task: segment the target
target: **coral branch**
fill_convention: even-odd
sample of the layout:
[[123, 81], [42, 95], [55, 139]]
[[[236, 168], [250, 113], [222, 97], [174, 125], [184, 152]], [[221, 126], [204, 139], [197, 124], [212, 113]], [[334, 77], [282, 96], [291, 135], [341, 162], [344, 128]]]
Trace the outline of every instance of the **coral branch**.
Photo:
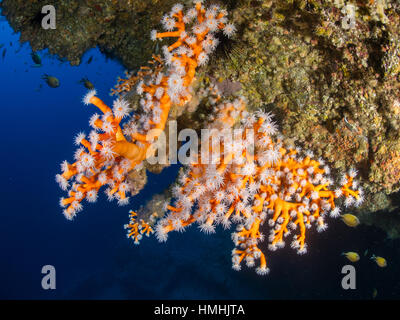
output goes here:
[[271, 228], [268, 238], [269, 244], [268, 248], [273, 251], [286, 245], [284, 239], [295, 230], [299, 230], [298, 234], [294, 235], [291, 245], [300, 255], [307, 252], [306, 231], [314, 224], [319, 232], [327, 230], [326, 217], [339, 217], [340, 211], [334, 201], [343, 196], [345, 206], [362, 204], [363, 198], [362, 190], [353, 179], [357, 173], [353, 169], [343, 176], [340, 187], [335, 190], [329, 188], [334, 182], [329, 176], [330, 170], [322, 159], [314, 160], [312, 152], [308, 151], [302, 157], [300, 148], [284, 146], [271, 114], [260, 111], [254, 114], [247, 114], [243, 97], [231, 103], [223, 103], [215, 110], [218, 117], [212, 126], [218, 134], [221, 130], [232, 127], [238, 117], [242, 119], [240, 139], [219, 141], [213, 144], [211, 134], [209, 153], [213, 153], [216, 147], [223, 152], [214, 155], [218, 161], [211, 163], [201, 155], [199, 162], [193, 162], [179, 179], [180, 184], [174, 188], [175, 206], [168, 206], [169, 212], [155, 227], [157, 239], [165, 242], [170, 231], [181, 231], [187, 226], [196, 222], [200, 225], [200, 229], [207, 233], [215, 232], [215, 225], [220, 224], [227, 229], [233, 222], [238, 224], [237, 231], [231, 235], [236, 247], [232, 253], [233, 269], [240, 270], [240, 263], [244, 260], [249, 267], [254, 266], [256, 258], [260, 260], [260, 264], [256, 271], [261, 275], [269, 273], [265, 255], [258, 246], [264, 239], [261, 229]]
[[[223, 30], [225, 34], [231, 34], [235, 31], [233, 25], [226, 25], [226, 12], [217, 6], [212, 6], [207, 10], [199, 1], [195, 1], [195, 6], [184, 14], [182, 5], [175, 5], [169, 14], [165, 15], [162, 22], [167, 32], [161, 33], [153, 30], [152, 35], [153, 40], [169, 37], [178, 38], [173, 45], [163, 47], [163, 58], [153, 57], [155, 69], [142, 68], [139, 75], [142, 79], [136, 86], [136, 93], [141, 96], [140, 103], [143, 112], [134, 116], [124, 124], [124, 129], [120, 126], [122, 119], [128, 116], [130, 112], [129, 104], [123, 99], [116, 99], [112, 109], [96, 96], [96, 91], [90, 91], [83, 100], [85, 104], [92, 104], [98, 107], [103, 114], [101, 117], [96, 114], [91, 118], [90, 123], [94, 130], [90, 133], [88, 141], [83, 133], [76, 136], [76, 145], [83, 145], [75, 153], [75, 163], [71, 164], [63, 161], [62, 168], [63, 173], [56, 176], [57, 181], [63, 190], [70, 188], [71, 180], [75, 179], [68, 193], [69, 197], [60, 199], [60, 206], [65, 207], [64, 214], [68, 219], [72, 219], [82, 208], [81, 201], [86, 198], [90, 202], [96, 201], [99, 189], [106, 184], [110, 187], [105, 191], [110, 200], [117, 198], [121, 206], [128, 203], [128, 195], [132, 187], [126, 180], [127, 174], [139, 165], [155, 151], [151, 147], [165, 128], [171, 106], [175, 104], [182, 106], [191, 99], [190, 86], [194, 79], [197, 66], [204, 64], [208, 60], [208, 56], [215, 48], [219, 41], [212, 35], [219, 30]], [[118, 94], [132, 88], [132, 84], [139, 78], [135, 77], [131, 80], [123, 81], [113, 92]], [[164, 64], [166, 70], [161, 70]]]

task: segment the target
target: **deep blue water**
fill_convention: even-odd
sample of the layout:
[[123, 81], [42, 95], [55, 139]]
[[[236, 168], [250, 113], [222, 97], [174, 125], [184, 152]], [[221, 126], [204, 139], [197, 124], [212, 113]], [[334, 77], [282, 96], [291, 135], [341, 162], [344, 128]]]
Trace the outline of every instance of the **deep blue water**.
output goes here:
[[[291, 249], [285, 248], [268, 255], [271, 272], [269, 276], [261, 277], [245, 267], [240, 273], [231, 269], [230, 253], [232, 248], [230, 233], [219, 229], [216, 234], [208, 236], [199, 232], [194, 226], [181, 234], [171, 234], [167, 243], [161, 244], [154, 238], [145, 239], [136, 247], [131, 239], [126, 239], [123, 226], [128, 220], [128, 211], [139, 207], [156, 192], [161, 192], [176, 177], [177, 167], [169, 168], [160, 175], [150, 175], [148, 186], [126, 207], [118, 207], [115, 202], [107, 202], [103, 195], [96, 204], [86, 204], [83, 210], [73, 222], [65, 220], [58, 202], [63, 193], [55, 182], [54, 177], [60, 170], [59, 164], [64, 160], [73, 160], [73, 136], [81, 130], [88, 132], [88, 119], [95, 111], [94, 106], [84, 106], [80, 100], [87, 90], [77, 81], [86, 76], [94, 83], [100, 97], [107, 103], [113, 102], [108, 91], [116, 84], [116, 77], [123, 74], [124, 68], [116, 61], [107, 60], [96, 48], [86, 53], [80, 67], [72, 67], [67, 63], [62, 63], [45, 51], [40, 52], [43, 64], [42, 68], [34, 68], [30, 55], [30, 47], [26, 44], [20, 48], [18, 34], [13, 34], [6, 21], [0, 21], [0, 42], [7, 51], [3, 60], [0, 55], [1, 95], [0, 137], [1, 141], [0, 207], [0, 298], [7, 299], [237, 299], [371, 299], [374, 287], [378, 292], [377, 299], [400, 298], [400, 283], [398, 273], [400, 262], [399, 241], [386, 240], [383, 232], [371, 227], [360, 226], [356, 229], [349, 228], [339, 221], [332, 221], [324, 234], [309, 233], [310, 253], [300, 257]], [[341, 287], [341, 267], [347, 263], [340, 253], [353, 250], [359, 252], [362, 257], [357, 264], [357, 290], [344, 291]], [[56, 290], [45, 291], [41, 287], [41, 267], [48, 264], [55, 266], [57, 278]], [[369, 252], [386, 257], [390, 265], [382, 270], [362, 254], [367, 248]], [[45, 73], [58, 77], [61, 84], [59, 88], [49, 88], [40, 77]], [[94, 57], [90, 65], [85, 63], [90, 56]]]

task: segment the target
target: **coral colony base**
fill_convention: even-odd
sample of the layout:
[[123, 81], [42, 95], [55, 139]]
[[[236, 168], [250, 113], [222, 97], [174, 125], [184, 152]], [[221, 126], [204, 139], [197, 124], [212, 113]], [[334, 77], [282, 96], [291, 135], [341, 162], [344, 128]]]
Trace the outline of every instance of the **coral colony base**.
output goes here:
[[[216, 88], [211, 88], [207, 93], [216, 95], [214, 113], [209, 125], [210, 133], [205, 153], [203, 146], [201, 154], [194, 156], [181, 175], [178, 184], [173, 188], [174, 206], [166, 203], [164, 216], [157, 221], [154, 214], [146, 221], [138, 218], [136, 212], [130, 210], [130, 221], [125, 227], [129, 236], [138, 244], [144, 234], [148, 236], [154, 232], [158, 240], [166, 242], [169, 231], [179, 231], [196, 222], [204, 233], [215, 233], [215, 226], [220, 224], [225, 228], [230, 228], [232, 223], [236, 224], [236, 231], [231, 235], [236, 247], [232, 253], [233, 268], [238, 271], [244, 259], [248, 267], [255, 266], [255, 260], [261, 260], [256, 273], [263, 275], [269, 272], [265, 255], [258, 246], [264, 239], [263, 231], [269, 229], [268, 239], [270, 251], [285, 246], [284, 238], [297, 230], [290, 245], [300, 254], [307, 252], [306, 231], [314, 224], [319, 232], [327, 230], [326, 217], [340, 217], [340, 210], [335, 201], [343, 202], [345, 206], [358, 205], [363, 201], [363, 193], [354, 180], [357, 171], [351, 170], [343, 176], [337, 188], [332, 188], [333, 182], [329, 168], [322, 159], [314, 160], [312, 152], [303, 152], [298, 148], [284, 145], [270, 114], [263, 111], [247, 113], [245, 98], [239, 97], [232, 102], [227, 101], [220, 103], [221, 98]], [[106, 105], [91, 91], [84, 97], [84, 103], [96, 105], [102, 112], [102, 116], [95, 114], [89, 122], [93, 129], [88, 138], [80, 132], [75, 139], [76, 145], [82, 145], [75, 153], [75, 163], [62, 162], [62, 174], [55, 176], [63, 191], [69, 188], [68, 197], [60, 200], [66, 217], [71, 220], [82, 208], [81, 201], [95, 202], [100, 188], [107, 185], [106, 194], [109, 200], [116, 199], [120, 205], [128, 204], [128, 195], [133, 188], [126, 178], [129, 172], [139, 168], [145, 160], [154, 154], [154, 144], [164, 130], [172, 104], [183, 106], [191, 99], [191, 87], [197, 66], [205, 64], [218, 43], [213, 33], [221, 29], [226, 36], [231, 36], [236, 28], [227, 22], [226, 11], [215, 5], [205, 8], [201, 1], [194, 1], [195, 6], [184, 13], [182, 5], [177, 5], [161, 20], [167, 32], [161, 33], [152, 30], [151, 36], [153, 40], [169, 37], [177, 38], [176, 42], [163, 49], [163, 58], [154, 57], [155, 70], [142, 69], [142, 73], [121, 82], [113, 92], [119, 94], [135, 88], [141, 98], [140, 103], [143, 113], [130, 115], [130, 106], [122, 97], [115, 100], [112, 109]], [[221, 132], [235, 130], [234, 139], [220, 141]], [[121, 120], [130, 117], [122, 127]]]

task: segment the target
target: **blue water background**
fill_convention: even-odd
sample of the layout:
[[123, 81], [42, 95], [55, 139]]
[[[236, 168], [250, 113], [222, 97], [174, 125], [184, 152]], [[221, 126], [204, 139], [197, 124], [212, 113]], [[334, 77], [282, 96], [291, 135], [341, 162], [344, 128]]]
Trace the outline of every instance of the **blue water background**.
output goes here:
[[[159, 244], [154, 237], [144, 239], [139, 247], [126, 237], [123, 225], [128, 222], [128, 211], [139, 207], [155, 193], [163, 191], [176, 176], [178, 167], [171, 167], [158, 176], [150, 174], [148, 186], [125, 207], [119, 207], [116, 202], [106, 202], [103, 192], [96, 204], [84, 204], [84, 210], [72, 221], [65, 220], [58, 202], [63, 194], [53, 179], [60, 170], [60, 163], [65, 159], [72, 162], [74, 149], [73, 136], [80, 131], [89, 132], [88, 119], [96, 111], [94, 106], [85, 106], [80, 102], [87, 90], [78, 81], [86, 75], [94, 84], [100, 97], [109, 105], [113, 101], [108, 92], [124, 69], [117, 61], [109, 60], [95, 48], [84, 54], [82, 65], [73, 67], [44, 51], [39, 52], [44, 66], [35, 68], [30, 57], [31, 49], [27, 43], [20, 48], [18, 34], [14, 34], [6, 21], [0, 21], [0, 42], [7, 51], [3, 60], [0, 55], [1, 95], [0, 137], [1, 141], [0, 200], [0, 299], [247, 299], [371, 299], [374, 287], [378, 290], [377, 298], [399, 298], [399, 242], [388, 240], [381, 230], [364, 226], [352, 230], [339, 221], [331, 221], [328, 230], [321, 234], [309, 232], [310, 253], [301, 257], [288, 247], [273, 253], [267, 252], [271, 274], [262, 278], [246, 267], [240, 272], [231, 270], [231, 251], [233, 247], [229, 232], [218, 228], [216, 234], [207, 236], [193, 226], [183, 233], [173, 233], [166, 244]], [[357, 290], [344, 291], [341, 287], [341, 268], [348, 263], [340, 254], [352, 250], [359, 252], [362, 258], [355, 266], [357, 271]], [[56, 290], [43, 290], [41, 286], [41, 267], [48, 264], [56, 268]], [[368, 259], [371, 252], [388, 258], [389, 266], [382, 270]], [[59, 88], [49, 88], [40, 77], [45, 73], [57, 77], [61, 84]], [[90, 64], [86, 63], [91, 55], [94, 59]], [[367, 248], [370, 252], [365, 258], [363, 254]]]

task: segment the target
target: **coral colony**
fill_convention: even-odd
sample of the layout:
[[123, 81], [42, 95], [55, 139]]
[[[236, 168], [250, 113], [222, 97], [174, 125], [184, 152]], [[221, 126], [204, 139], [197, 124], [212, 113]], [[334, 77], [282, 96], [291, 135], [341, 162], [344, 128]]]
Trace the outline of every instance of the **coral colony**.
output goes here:
[[[176, 4], [169, 14], [164, 16], [162, 23], [167, 31], [163, 33], [152, 31], [151, 35], [154, 40], [169, 37], [177, 38], [176, 42], [169, 46], [163, 46], [164, 62], [167, 67], [165, 74], [157, 71], [147, 83], [141, 81], [137, 86], [136, 91], [142, 98], [140, 102], [145, 114], [139, 118], [133, 117], [125, 126], [123, 131], [120, 126], [121, 120], [129, 115], [129, 104], [121, 98], [114, 101], [113, 109], [104, 104], [96, 95], [96, 91], [91, 91], [84, 97], [83, 103], [96, 105], [102, 112], [102, 116], [95, 114], [90, 120], [90, 124], [93, 129], [88, 138], [83, 134], [78, 134], [74, 142], [78, 145], [83, 145], [75, 153], [75, 163], [71, 164], [63, 161], [62, 168], [63, 174], [55, 176], [63, 191], [71, 187], [68, 193], [69, 197], [60, 199], [61, 206], [66, 207], [64, 214], [69, 219], [73, 218], [82, 208], [81, 201], [86, 198], [90, 202], [96, 201], [98, 190], [103, 186], [108, 185], [106, 192], [109, 199], [117, 199], [120, 205], [127, 204], [130, 187], [126, 179], [127, 173], [142, 163], [151, 152], [151, 146], [164, 129], [172, 103], [182, 105], [191, 99], [190, 86], [194, 78], [197, 66], [205, 64], [208, 59], [208, 55], [216, 48], [218, 41], [213, 35], [216, 31], [221, 30], [229, 37], [235, 30], [233, 26], [227, 23], [226, 12], [217, 6], [212, 6], [206, 10], [200, 1], [195, 1], [195, 6], [184, 14], [182, 5]], [[189, 32], [187, 25], [193, 25]]]
[[[216, 225], [220, 224], [225, 228], [229, 228], [233, 222], [237, 224], [236, 231], [231, 235], [236, 247], [232, 253], [233, 268], [240, 271], [240, 264], [244, 259], [249, 267], [254, 266], [256, 259], [260, 259], [260, 265], [257, 269], [257, 274], [267, 274], [268, 270], [265, 256], [257, 245], [265, 239], [259, 228], [265, 223], [272, 229], [268, 236], [269, 249], [273, 251], [285, 245], [284, 238], [299, 229], [299, 234], [294, 235], [290, 246], [300, 254], [306, 253], [305, 232], [314, 224], [319, 232], [328, 229], [325, 220], [327, 216], [335, 218], [340, 216], [340, 210], [335, 204], [335, 199], [343, 197], [345, 206], [362, 204], [362, 189], [355, 190], [357, 185], [353, 180], [356, 174], [356, 170], [351, 170], [343, 176], [339, 187], [334, 190], [329, 189], [333, 182], [329, 175], [330, 171], [322, 159], [314, 160], [311, 152], [307, 152], [302, 157], [300, 149], [289, 146], [285, 147], [282, 143], [271, 115], [260, 111], [253, 114], [246, 114], [244, 99], [240, 98], [231, 103], [226, 102], [217, 107], [218, 117], [214, 124], [215, 132], [219, 132], [235, 123], [235, 119], [242, 118], [241, 130], [244, 134], [240, 139], [236, 139], [226, 145], [221, 142], [218, 149], [224, 151], [213, 156], [220, 159], [214, 164], [200, 159], [192, 163], [179, 178], [180, 184], [173, 189], [176, 206], [167, 206], [169, 213], [156, 224], [156, 237], [161, 241], [166, 241], [168, 233], [173, 230], [180, 231], [196, 221], [204, 233], [214, 233]], [[131, 217], [129, 235], [137, 241], [137, 226]], [[246, 146], [250, 145], [256, 141], [254, 155], [248, 153]], [[215, 147], [210, 136], [209, 152], [213, 154]], [[247, 135], [252, 131], [256, 136]]]
[[[335, 201], [343, 202], [345, 206], [360, 205], [364, 195], [354, 179], [356, 171], [352, 169], [344, 175], [336, 188], [328, 167], [322, 159], [315, 160], [311, 151], [303, 152], [298, 148], [284, 144], [270, 113], [260, 111], [253, 113], [246, 112], [246, 99], [240, 96], [233, 101], [222, 101], [217, 89], [212, 88], [216, 94], [214, 114], [207, 129], [211, 129], [206, 148], [187, 165], [173, 190], [174, 204], [165, 204], [165, 215], [157, 221], [152, 215], [147, 222], [137, 216], [136, 212], [130, 210], [130, 221], [125, 227], [128, 231], [127, 235], [138, 244], [144, 234], [148, 236], [154, 232], [160, 242], [166, 241], [170, 231], [181, 231], [196, 222], [204, 233], [213, 233], [217, 224], [229, 229], [234, 223], [237, 230], [231, 234], [236, 247], [232, 252], [233, 269], [240, 270], [243, 259], [248, 267], [255, 266], [255, 260], [259, 260], [258, 274], [263, 275], [269, 272], [265, 255], [259, 247], [267, 229], [268, 248], [273, 251], [284, 246], [286, 238], [293, 233], [290, 246], [300, 254], [307, 253], [306, 230], [315, 225], [318, 233], [327, 229], [326, 219], [340, 217], [340, 210]], [[55, 177], [64, 191], [70, 188], [67, 198], [62, 198], [60, 202], [68, 219], [72, 219], [82, 208], [81, 201], [95, 202], [100, 188], [107, 185], [106, 193], [109, 200], [116, 199], [120, 205], [128, 204], [128, 195], [132, 187], [126, 180], [127, 174], [141, 165], [144, 160], [153, 154], [152, 146], [164, 129], [172, 104], [183, 106], [191, 99], [190, 87], [194, 79], [196, 68], [206, 63], [210, 54], [219, 43], [213, 34], [219, 30], [229, 37], [235, 32], [235, 27], [227, 22], [226, 11], [215, 5], [205, 9], [201, 1], [194, 1], [195, 7], [184, 12], [183, 5], [175, 5], [169, 14], [163, 16], [162, 23], [167, 32], [152, 31], [151, 36], [154, 40], [170, 37], [177, 38], [176, 42], [163, 49], [163, 58], [154, 57], [155, 70], [142, 69], [142, 75], [146, 75], [146, 80], [139, 80], [135, 87], [144, 113], [131, 116], [128, 103], [120, 98], [115, 101], [112, 109], [107, 106], [91, 90], [84, 99], [84, 103], [96, 105], [102, 112], [102, 116], [95, 114], [90, 121], [93, 130], [88, 137], [79, 133], [75, 140], [77, 145], [83, 145], [75, 153], [75, 164], [65, 162], [61, 165], [63, 173]], [[131, 89], [139, 77], [133, 77], [122, 82], [113, 92], [118, 94]], [[218, 139], [221, 133], [233, 129], [237, 132], [234, 139]], [[125, 123], [122, 130], [121, 122], [124, 117], [130, 117]]]

